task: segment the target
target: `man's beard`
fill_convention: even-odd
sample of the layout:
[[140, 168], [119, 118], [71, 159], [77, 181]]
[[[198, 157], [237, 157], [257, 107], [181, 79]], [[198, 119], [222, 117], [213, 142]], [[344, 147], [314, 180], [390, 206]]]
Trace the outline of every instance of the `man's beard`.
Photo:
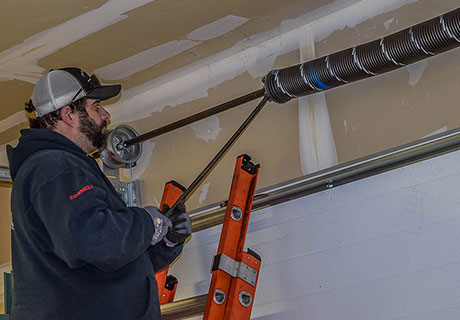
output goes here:
[[108, 133], [102, 130], [107, 127], [107, 121], [104, 121], [99, 125], [92, 119], [87, 116], [83, 115], [79, 115], [80, 125], [80, 132], [84, 134], [92, 144], [96, 148], [102, 150], [106, 145]]

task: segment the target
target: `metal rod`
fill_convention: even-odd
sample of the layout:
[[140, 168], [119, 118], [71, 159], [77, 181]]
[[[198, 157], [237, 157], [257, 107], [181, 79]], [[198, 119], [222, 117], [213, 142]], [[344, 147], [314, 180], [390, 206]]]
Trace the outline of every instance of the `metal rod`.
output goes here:
[[268, 96], [265, 96], [248, 117], [233, 135], [222, 148], [214, 157], [187, 189], [175, 203], [168, 211], [165, 215], [166, 217], [170, 217], [174, 211], [178, 204], [184, 202], [195, 190], [212, 170], [236, 141], [241, 135], [269, 100]]
[[198, 296], [168, 303], [160, 306], [161, 310], [162, 320], [183, 319], [195, 316], [204, 315], [205, 307], [207, 299], [207, 294], [202, 295]]
[[[301, 177], [261, 189], [256, 191], [252, 209], [254, 211], [275, 205], [328, 189], [404, 166], [455, 151], [460, 150], [460, 127], [452, 130], [371, 155], [326, 169]], [[223, 223], [226, 207], [226, 201], [221, 201], [211, 205], [188, 212], [191, 218], [193, 232], [197, 232]]]
[[265, 92], [265, 89], [261, 89], [239, 97], [216, 106], [185, 118], [169, 124], [136, 137], [125, 141], [123, 146], [127, 147], [133, 144], [148, 140], [152, 138], [174, 130], [216, 114], [230, 109], [240, 105], [254, 100], [263, 96]]

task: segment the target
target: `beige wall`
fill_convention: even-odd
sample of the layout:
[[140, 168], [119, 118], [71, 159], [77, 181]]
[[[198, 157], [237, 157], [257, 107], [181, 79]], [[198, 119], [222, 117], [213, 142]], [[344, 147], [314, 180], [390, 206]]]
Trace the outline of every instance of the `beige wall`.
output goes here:
[[[460, 50], [457, 49], [423, 61], [409, 67], [328, 91], [326, 95], [339, 159], [341, 162], [350, 160], [419, 139], [435, 131], [455, 128], [460, 126], [460, 86], [459, 65]], [[420, 22], [425, 21], [458, 7], [458, 1], [451, 0], [439, 2], [421, 0], [413, 4], [405, 6], [398, 10], [387, 13], [362, 23], [351, 29], [347, 28], [335, 32], [322, 41], [315, 44], [318, 56], [326, 55], [351, 46], [367, 42], [398, 31]]]
[[[460, 63], [460, 48], [430, 59], [410, 69], [404, 68], [394, 72], [327, 91], [326, 96], [339, 162], [347, 161], [412, 141], [439, 130], [447, 130], [460, 126]], [[198, 189], [188, 202], [188, 208], [193, 209], [225, 199], [229, 191], [236, 155], [248, 153], [261, 167], [258, 189], [303, 175], [299, 158], [298, 115], [298, 100], [283, 104], [269, 103], [204, 183], [208, 188]], [[151, 140], [144, 144], [144, 153], [133, 173], [143, 182], [142, 194], [145, 204], [156, 204], [160, 201], [164, 183], [173, 179], [188, 186], [233, 133], [256, 105], [256, 101], [218, 115], [213, 121], [205, 120], [197, 126], [206, 132], [221, 128], [215, 140], [206, 140], [196, 136], [193, 127], [187, 126]], [[420, 1], [364, 21], [351, 28], [336, 31], [316, 42], [316, 56], [321, 56], [384, 36], [458, 7], [458, 1], [448, 0], [441, 3], [425, 0]], [[167, 107], [147, 118], [128, 123], [142, 133], [247, 93], [261, 88], [260, 78], [253, 78], [249, 73], [245, 73], [208, 90], [208, 97], [171, 107]], [[0, 264], [9, 260], [9, 188], [0, 188], [1, 222]], [[277, 57], [273, 68], [282, 68], [300, 63], [299, 49]], [[177, 95], [181, 95], [181, 88], [177, 87]]]
[[[10, 252], [11, 242], [10, 236], [11, 222], [10, 199], [11, 188], [7, 187], [0, 187], [0, 265], [1, 265], [11, 260], [11, 256]], [[0, 275], [3, 279], [3, 274]]]
[[[446, 130], [460, 126], [460, 112], [458, 106], [460, 91], [460, 63], [460, 48], [422, 62], [410, 68], [405, 68], [380, 76], [327, 91], [326, 96], [339, 162], [344, 162], [419, 139], [434, 132]], [[246, 152], [262, 165], [258, 184], [260, 188], [301, 176], [298, 141], [298, 101], [294, 100], [284, 104], [269, 103], [246, 132], [203, 184], [210, 183], [206, 198], [199, 188], [187, 204], [191, 210], [226, 198], [229, 188], [235, 157]], [[218, 115], [219, 125], [223, 129], [215, 141], [206, 142], [196, 137], [189, 126], [185, 127], [151, 140], [149, 146], [155, 143], [151, 158], [142, 158], [147, 164], [140, 178], [144, 183], [144, 198], [149, 203], [156, 203], [161, 199], [162, 187], [165, 182], [174, 179], [188, 186], [242, 122], [257, 103], [253, 102]], [[364, 21], [354, 27], [336, 31], [327, 37], [316, 42], [316, 56], [321, 56], [387, 35], [416, 23], [422, 22], [458, 6], [457, 1], [444, 1], [440, 4], [422, 0]], [[142, 133], [180, 118], [177, 112], [184, 111], [184, 116], [210, 107], [261, 87], [260, 78], [253, 78], [248, 74], [244, 74], [208, 90], [209, 97], [171, 108], [166, 108], [159, 114], [155, 113], [149, 119], [128, 123]], [[273, 69], [298, 64], [300, 60], [298, 49], [277, 58]], [[176, 117], [171, 116], [174, 108]]]

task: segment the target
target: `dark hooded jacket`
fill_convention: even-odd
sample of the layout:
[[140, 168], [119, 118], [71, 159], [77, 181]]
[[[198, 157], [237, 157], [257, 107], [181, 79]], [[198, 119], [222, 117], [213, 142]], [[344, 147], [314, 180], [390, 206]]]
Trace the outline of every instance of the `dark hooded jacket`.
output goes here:
[[77, 145], [58, 133], [45, 129], [29, 129], [21, 131], [21, 137], [16, 148], [7, 147], [13, 184], [11, 205], [12, 209], [12, 261], [14, 282], [11, 320], [94, 319], [101, 320], [160, 319], [158, 291], [154, 273], [169, 265], [182, 250], [182, 246], [170, 248], [162, 241], [154, 246], [150, 246], [154, 228], [150, 216], [143, 208], [127, 207], [100, 169], [96, 161], [86, 155]]

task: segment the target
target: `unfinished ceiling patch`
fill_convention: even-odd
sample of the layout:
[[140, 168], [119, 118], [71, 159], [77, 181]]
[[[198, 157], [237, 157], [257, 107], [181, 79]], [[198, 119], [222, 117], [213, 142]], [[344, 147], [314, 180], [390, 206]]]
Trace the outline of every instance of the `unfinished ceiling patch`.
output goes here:
[[421, 78], [425, 69], [428, 65], [428, 63], [426, 59], [423, 60], [418, 62], [407, 66], [407, 69], [409, 73], [409, 84], [412, 86], [418, 85], [417, 84]]
[[95, 73], [105, 80], [119, 80], [149, 68], [198, 45], [203, 41], [213, 39], [229, 32], [247, 22], [249, 19], [232, 15], [230, 15], [192, 31], [185, 40], [179, 40], [173, 41], [154, 47], [112, 64], [96, 69]]
[[0, 80], [11, 80], [16, 79], [32, 83], [35, 83], [42, 75], [44, 69], [38, 66], [38, 61], [43, 58], [70, 44], [120, 21], [128, 17], [124, 14], [129, 11], [155, 0], [133, 0], [129, 1], [121, 0], [109, 0], [102, 7], [87, 12], [66, 22], [54, 27], [36, 34], [24, 40], [24, 42], [0, 53]]
[[331, 167], [338, 164], [338, 158], [334, 139], [331, 127], [325, 93], [320, 93], [305, 97], [299, 98], [299, 117], [299, 151], [302, 173], [305, 175], [322, 169]]
[[384, 22], [384, 27], [388, 30], [390, 26], [395, 20], [395, 18], [392, 18]]
[[405, 5], [419, 1], [417, 0], [388, 0], [384, 1], [366, 0], [362, 0], [341, 10], [335, 12], [311, 24], [313, 33], [315, 36], [315, 41], [322, 41], [335, 31], [344, 29], [347, 27], [352, 28], [361, 23], [377, 16], [400, 8]]
[[250, 19], [233, 15], [229, 15], [216, 21], [199, 28], [189, 34], [187, 38], [192, 40], [201, 41], [209, 40], [220, 36], [229, 32], [246, 23]]
[[223, 130], [220, 126], [219, 119], [217, 116], [212, 116], [205, 119], [196, 122], [189, 125], [193, 131], [195, 136], [207, 142], [216, 140], [219, 134]]
[[200, 204], [204, 201], [206, 200], [208, 192], [209, 192], [209, 188], [211, 183], [205, 183], [207, 184], [203, 184], [200, 189], [201, 189], [201, 192], [198, 200]]
[[99, 68], [94, 71], [97, 75], [106, 80], [118, 80], [132, 75], [135, 73], [142, 71], [178, 54], [183, 52], [200, 44], [201, 42], [186, 40], [181, 40], [177, 41], [172, 41], [149, 49], [127, 58], [106, 66]]

